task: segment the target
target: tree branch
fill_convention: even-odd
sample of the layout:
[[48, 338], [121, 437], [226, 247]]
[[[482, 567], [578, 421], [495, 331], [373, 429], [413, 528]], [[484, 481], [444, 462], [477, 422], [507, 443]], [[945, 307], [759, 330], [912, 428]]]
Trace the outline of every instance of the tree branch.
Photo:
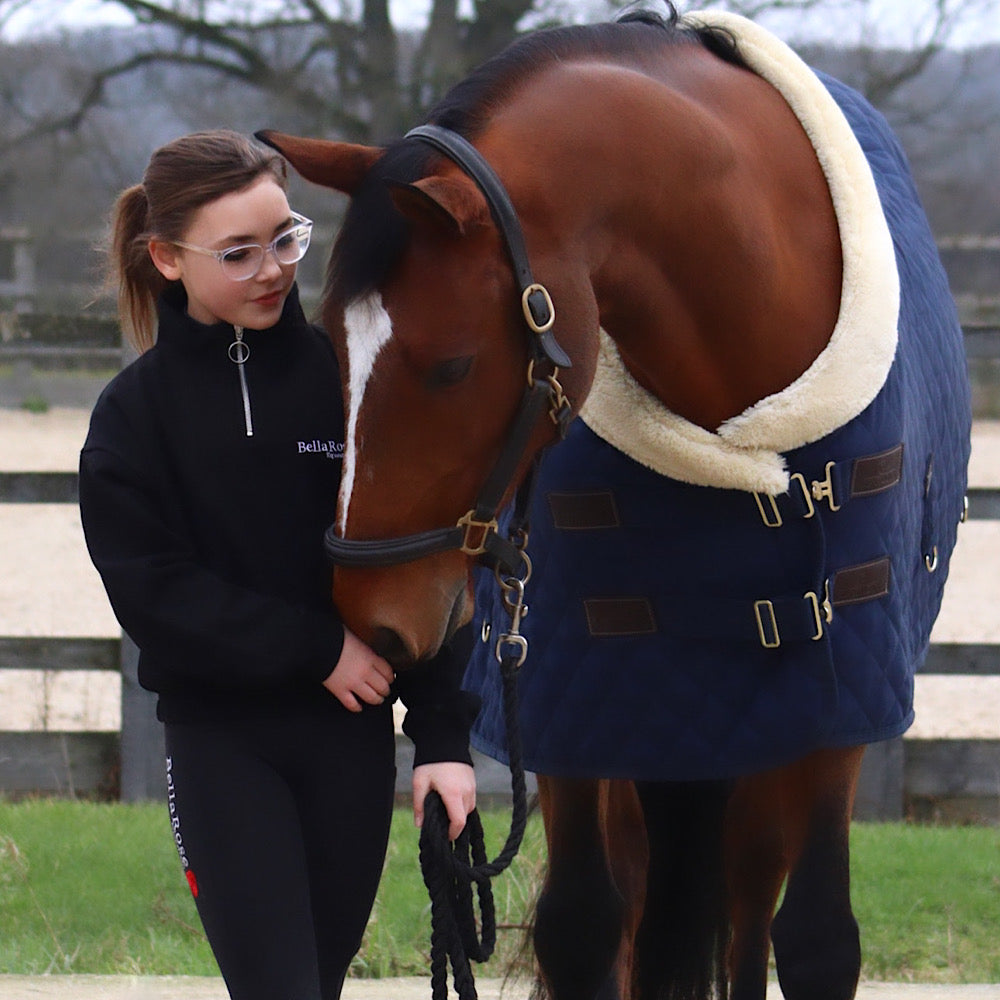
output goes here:
[[[138, 54], [94, 73], [75, 105], [61, 115], [36, 121], [22, 133], [0, 143], [0, 157], [44, 137], [77, 130], [90, 111], [105, 100], [107, 85], [112, 80], [153, 64], [183, 65], [214, 71], [226, 76], [244, 81], [293, 99], [313, 114], [322, 114], [349, 134], [365, 127], [362, 121], [347, 113], [334, 111], [327, 100], [311, 90], [289, 85], [287, 76], [269, 70], [262, 76], [255, 76], [253, 67], [241, 67], [230, 62], [205, 55], [195, 55], [174, 51], [151, 50]], [[27, 114], [21, 114], [27, 120], [31, 120]], [[8, 101], [14, 107], [13, 99]]]

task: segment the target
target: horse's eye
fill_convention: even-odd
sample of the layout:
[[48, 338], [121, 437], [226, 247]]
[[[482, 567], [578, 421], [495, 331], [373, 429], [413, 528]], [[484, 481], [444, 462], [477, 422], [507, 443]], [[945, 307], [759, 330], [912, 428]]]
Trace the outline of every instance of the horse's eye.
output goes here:
[[470, 356], [464, 356], [443, 361], [434, 367], [429, 376], [428, 383], [431, 388], [442, 388], [456, 385], [465, 379], [470, 372], [474, 358]]

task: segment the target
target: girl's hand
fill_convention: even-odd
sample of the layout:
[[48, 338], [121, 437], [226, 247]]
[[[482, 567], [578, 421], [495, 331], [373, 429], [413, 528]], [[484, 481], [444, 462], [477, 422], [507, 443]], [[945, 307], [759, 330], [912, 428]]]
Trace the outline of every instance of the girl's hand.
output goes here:
[[362, 712], [362, 702], [371, 705], [381, 705], [390, 692], [390, 687], [395, 675], [390, 665], [345, 627], [342, 653], [334, 669], [322, 684], [351, 712]]
[[468, 815], [476, 808], [476, 783], [473, 767], [460, 762], [441, 762], [420, 765], [413, 769], [413, 804], [415, 825], [421, 828], [424, 817], [424, 802], [429, 791], [434, 790], [441, 796], [449, 818], [448, 840], [454, 841], [464, 829]]

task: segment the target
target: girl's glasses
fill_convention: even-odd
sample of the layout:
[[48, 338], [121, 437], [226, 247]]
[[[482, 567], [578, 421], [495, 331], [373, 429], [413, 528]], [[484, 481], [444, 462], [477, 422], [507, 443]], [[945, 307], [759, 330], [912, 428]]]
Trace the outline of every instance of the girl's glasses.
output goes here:
[[225, 276], [234, 281], [244, 281], [253, 278], [263, 265], [266, 253], [271, 253], [279, 264], [290, 265], [301, 260], [309, 248], [313, 222], [305, 217], [294, 212], [290, 215], [296, 224], [279, 234], [266, 246], [251, 244], [235, 246], [222, 250], [213, 250], [175, 240], [170, 242], [179, 247], [213, 257], [218, 260]]

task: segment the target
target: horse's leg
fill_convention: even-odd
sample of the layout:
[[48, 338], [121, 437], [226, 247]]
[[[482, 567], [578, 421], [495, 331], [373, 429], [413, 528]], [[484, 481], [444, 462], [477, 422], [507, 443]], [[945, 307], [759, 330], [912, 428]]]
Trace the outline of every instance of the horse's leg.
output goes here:
[[764, 1000], [766, 992], [772, 917], [787, 869], [783, 827], [782, 804], [783, 770], [742, 777], [736, 783], [730, 798], [726, 819], [725, 864], [731, 926], [731, 935], [727, 960], [730, 988], [730, 1000]]
[[535, 914], [534, 941], [541, 979], [552, 1000], [620, 1000], [616, 969], [626, 912], [625, 902], [613, 880], [605, 853], [606, 839], [601, 821], [602, 783], [596, 780], [575, 780], [538, 776], [538, 787], [548, 846], [548, 870]]
[[629, 1000], [633, 996], [637, 937], [645, 908], [649, 867], [649, 846], [645, 818], [636, 785], [632, 781], [606, 780], [599, 784], [599, 823], [604, 836], [605, 855], [614, 884], [623, 900], [622, 928], [616, 968], [617, 984], [622, 1000]]
[[645, 1000], [666, 996], [694, 1000], [722, 994], [725, 948], [730, 930], [723, 865], [723, 835], [730, 785], [720, 781], [670, 783], [648, 782], [637, 783], [649, 845], [649, 872], [644, 914], [637, 938], [635, 979], [639, 997]]
[[849, 826], [864, 747], [818, 751], [787, 769], [787, 779], [782, 790], [782, 811], [786, 821], [789, 874], [785, 897], [771, 927], [779, 982], [786, 1000], [851, 1000], [855, 995], [861, 964], [859, 932], [850, 901]]

